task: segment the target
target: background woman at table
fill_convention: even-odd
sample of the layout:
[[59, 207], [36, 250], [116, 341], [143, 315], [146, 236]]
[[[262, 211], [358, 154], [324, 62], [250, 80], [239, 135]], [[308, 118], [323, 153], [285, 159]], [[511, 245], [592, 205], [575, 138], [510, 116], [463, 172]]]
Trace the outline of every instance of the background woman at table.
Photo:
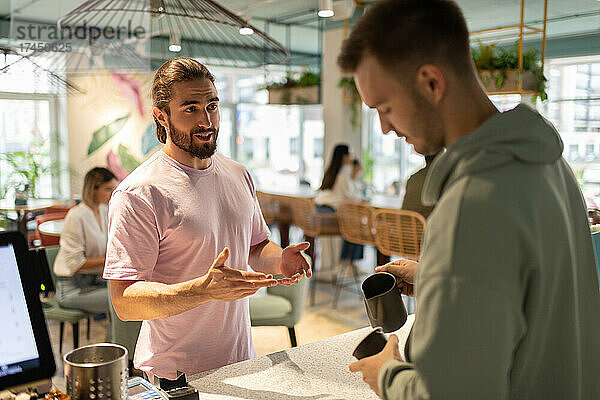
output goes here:
[[57, 294], [59, 303], [66, 307], [81, 309], [95, 313], [106, 312], [108, 305], [106, 283], [98, 276], [104, 265], [107, 242], [108, 214], [108, 203], [112, 194], [118, 183], [114, 174], [106, 168], [96, 167], [91, 170], [85, 175], [82, 198], [83, 202], [72, 208], [67, 214], [60, 240], [60, 248], [54, 266], [54, 270], [57, 277]]
[[[317, 195], [314, 201], [318, 212], [323, 213], [333, 213], [342, 201], [346, 199], [361, 201], [361, 194], [358, 176], [362, 168], [358, 161], [355, 162], [351, 156], [349, 146], [345, 144], [338, 144], [334, 149], [331, 160], [325, 171], [321, 186]], [[363, 245], [351, 243], [344, 240], [342, 245], [341, 260], [350, 260], [363, 259]]]

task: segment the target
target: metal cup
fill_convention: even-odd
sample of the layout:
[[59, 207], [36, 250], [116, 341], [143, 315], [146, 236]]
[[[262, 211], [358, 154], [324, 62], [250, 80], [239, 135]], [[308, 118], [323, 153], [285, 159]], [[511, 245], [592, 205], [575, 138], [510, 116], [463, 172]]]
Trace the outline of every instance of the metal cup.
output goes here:
[[99, 343], [74, 349], [64, 356], [64, 365], [67, 394], [74, 400], [84, 399], [101, 400], [116, 399], [127, 400], [128, 358], [128, 352], [125, 347], [110, 343]]

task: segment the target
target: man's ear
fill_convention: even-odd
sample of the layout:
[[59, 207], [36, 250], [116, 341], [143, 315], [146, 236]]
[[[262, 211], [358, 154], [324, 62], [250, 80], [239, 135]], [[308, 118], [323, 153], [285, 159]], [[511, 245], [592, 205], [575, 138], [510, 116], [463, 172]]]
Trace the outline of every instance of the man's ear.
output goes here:
[[434, 64], [425, 64], [417, 69], [415, 86], [418, 92], [433, 105], [438, 105], [445, 95], [447, 88], [447, 80], [444, 71]]
[[154, 107], [152, 111], [153, 115], [156, 119], [167, 132], [168, 130], [168, 123], [167, 119], [168, 117], [166, 112], [161, 109], [157, 107]]

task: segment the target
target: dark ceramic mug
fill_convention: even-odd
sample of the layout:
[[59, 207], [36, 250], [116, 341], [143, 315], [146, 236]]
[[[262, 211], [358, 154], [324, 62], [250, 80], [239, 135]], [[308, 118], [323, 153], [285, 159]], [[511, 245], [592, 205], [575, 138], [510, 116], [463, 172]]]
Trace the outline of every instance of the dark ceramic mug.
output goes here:
[[352, 355], [359, 360], [366, 357], [372, 356], [381, 352], [387, 343], [387, 339], [383, 333], [382, 328], [376, 328], [365, 337], [357, 346], [353, 352]]
[[392, 274], [385, 272], [380, 272], [367, 277], [362, 284], [363, 297], [368, 317], [372, 328], [381, 327], [384, 333], [393, 332], [401, 328], [405, 323], [407, 319], [407, 312], [400, 293], [396, 283], [396, 278]]

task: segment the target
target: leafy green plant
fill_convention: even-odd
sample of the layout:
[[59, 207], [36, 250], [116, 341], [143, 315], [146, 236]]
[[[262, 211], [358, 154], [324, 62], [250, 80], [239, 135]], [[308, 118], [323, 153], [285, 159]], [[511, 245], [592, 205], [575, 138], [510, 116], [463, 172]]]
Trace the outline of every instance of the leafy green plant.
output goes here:
[[[507, 48], [497, 47], [497, 44], [491, 44], [485, 45], [479, 40], [478, 45], [470, 50], [475, 65], [478, 71], [491, 71], [491, 77], [482, 77], [483, 83], [488, 86], [490, 78], [494, 80], [496, 88], [500, 89], [506, 81], [507, 77], [507, 71], [512, 70], [518, 70], [519, 66], [519, 45], [518, 40], [513, 47]], [[531, 71], [534, 75], [536, 79], [536, 94], [533, 99], [534, 103], [539, 97], [542, 101], [547, 99], [547, 95], [545, 88], [547, 80], [543, 74], [538, 50], [534, 48], [523, 48], [523, 71]]]
[[259, 88], [259, 90], [282, 90], [280, 101], [284, 104], [291, 104], [293, 99], [296, 103], [303, 104], [307, 104], [311, 103], [311, 100], [303, 97], [296, 93], [296, 98], [292, 99], [292, 93], [291, 89], [296, 88], [302, 88], [318, 86], [320, 85], [320, 75], [309, 70], [310, 69], [306, 69], [300, 74], [288, 74], [283, 81], [271, 83]]
[[34, 198], [38, 196], [38, 185], [40, 177], [45, 174], [51, 172], [56, 172], [58, 169], [58, 163], [49, 161], [49, 150], [47, 141], [35, 140], [32, 143], [28, 152], [22, 151], [0, 153], [0, 159], [10, 166], [11, 171], [9, 172], [8, 184], [2, 189], [4, 198], [9, 187], [28, 184], [30, 193]]
[[345, 90], [344, 96], [348, 98], [352, 112], [351, 117], [351, 123], [354, 128], [358, 127], [360, 123], [361, 108], [362, 104], [362, 100], [358, 91], [356, 87], [355, 82], [353, 77], [346, 77], [342, 76], [338, 82], [337, 86]]
[[496, 44], [485, 45], [480, 41], [478, 41], [478, 48], [471, 48], [471, 54], [475, 64], [478, 70], [491, 70], [495, 69], [494, 60], [494, 56], [495, 48]]
[[370, 142], [363, 151], [362, 163], [363, 167], [363, 181], [368, 184], [373, 184], [373, 179], [374, 159], [372, 155], [372, 147]]
[[298, 80], [296, 87], [305, 87], [316, 86], [320, 85], [320, 75], [309, 70], [305, 70], [302, 74]]
[[260, 91], [266, 89], [268, 90], [290, 88], [297, 88], [315, 86], [320, 85], [320, 75], [309, 70], [310, 69], [305, 69], [300, 75], [294, 74], [289, 73], [282, 81], [278, 82], [274, 82], [270, 83], [263, 87], [259, 88]]

